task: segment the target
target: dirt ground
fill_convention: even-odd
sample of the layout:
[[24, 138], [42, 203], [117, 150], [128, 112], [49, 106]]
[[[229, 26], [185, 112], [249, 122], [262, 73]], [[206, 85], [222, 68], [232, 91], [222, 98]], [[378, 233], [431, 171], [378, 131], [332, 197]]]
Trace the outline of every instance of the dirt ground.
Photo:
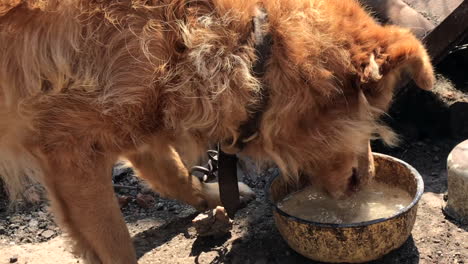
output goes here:
[[[258, 197], [246, 207], [237, 213], [231, 233], [221, 238], [202, 238], [197, 236], [191, 221], [198, 213], [192, 208], [174, 201], [162, 198], [150, 191], [135, 177], [129, 171], [115, 171], [114, 183], [131, 188], [118, 188], [116, 192], [119, 197], [128, 197], [129, 202], [122, 210], [135, 245], [140, 263], [144, 264], [155, 263], [231, 263], [235, 264], [298, 263], [318, 263], [306, 259], [289, 248], [276, 229], [272, 216], [272, 208], [267, 204], [264, 191], [267, 180], [279, 172], [275, 169], [270, 169], [259, 175], [253, 175], [249, 178], [245, 177], [244, 181], [256, 191]], [[460, 223], [445, 216], [442, 209], [447, 189], [446, 159], [449, 152], [460, 141], [439, 137], [429, 139], [407, 140], [401, 144], [401, 148], [387, 149], [375, 144], [374, 151], [389, 154], [406, 161], [415, 167], [423, 176], [425, 184], [425, 191], [419, 204], [417, 219], [411, 236], [402, 247], [371, 263], [376, 264], [397, 264], [436, 263], [445, 264], [468, 263], [468, 224]], [[55, 224], [47, 210], [47, 203], [43, 202], [33, 205], [23, 205], [13, 210], [7, 208], [6, 199], [0, 193], [0, 263], [40, 264], [59, 263], [63, 264], [82, 263], [82, 261], [72, 256], [67, 246], [66, 238]], [[464, 71], [462, 86], [468, 85]], [[146, 201], [139, 199], [142, 194]]]
[[[229, 235], [221, 238], [198, 238], [191, 221], [197, 214], [194, 209], [170, 200], [159, 198], [157, 194], [151, 193], [133, 176], [124, 174], [115, 180], [117, 184], [136, 187], [136, 190], [120, 189], [117, 195], [131, 197], [131, 201], [122, 210], [133, 238], [140, 263], [240, 263], [244, 264], [285, 263], [317, 263], [308, 260], [291, 250], [282, 239], [273, 223], [271, 207], [265, 202], [264, 189], [268, 178], [277, 173], [277, 169], [270, 169], [262, 175], [244, 180], [257, 192], [257, 199], [239, 212], [236, 216], [233, 229]], [[468, 263], [468, 225], [464, 225], [446, 217], [442, 210], [446, 188], [446, 158], [450, 150], [456, 145], [456, 141], [444, 139], [439, 141], [429, 140], [403, 143], [401, 148], [390, 150], [376, 146], [374, 150], [387, 153], [411, 163], [423, 176], [425, 184], [425, 192], [420, 202], [417, 220], [411, 236], [401, 248], [372, 263]], [[0, 263], [42, 264], [55, 263], [80, 263], [79, 259], [74, 258], [68, 251], [64, 236], [55, 225], [46, 211], [46, 203], [20, 208], [14, 212], [8, 212], [4, 203], [0, 208]], [[134, 200], [137, 193], [144, 193], [155, 199], [146, 210]]]

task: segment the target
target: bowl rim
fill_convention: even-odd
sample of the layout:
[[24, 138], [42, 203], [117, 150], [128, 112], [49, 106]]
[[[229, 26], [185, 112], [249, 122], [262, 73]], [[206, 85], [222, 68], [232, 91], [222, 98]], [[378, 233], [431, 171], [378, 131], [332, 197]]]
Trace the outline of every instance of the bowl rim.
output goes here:
[[404, 208], [396, 214], [392, 216], [385, 218], [380, 218], [362, 222], [342, 224], [328, 223], [324, 223], [307, 220], [291, 215], [287, 213], [282, 210], [272, 201], [271, 197], [271, 193], [270, 189], [273, 182], [276, 178], [281, 176], [281, 173], [278, 174], [270, 178], [266, 186], [266, 190], [265, 190], [268, 203], [273, 206], [276, 212], [285, 217], [297, 222], [303, 223], [320, 227], [339, 228], [362, 227], [371, 225], [379, 223], [393, 219], [398, 217], [404, 214], [413, 208], [419, 201], [424, 191], [424, 183], [422, 177], [418, 171], [412, 166], [406, 162], [397, 158], [388, 155], [375, 152], [372, 152], [374, 156], [390, 160], [401, 164], [410, 170], [411, 173], [416, 179], [417, 186], [416, 193], [411, 203]]

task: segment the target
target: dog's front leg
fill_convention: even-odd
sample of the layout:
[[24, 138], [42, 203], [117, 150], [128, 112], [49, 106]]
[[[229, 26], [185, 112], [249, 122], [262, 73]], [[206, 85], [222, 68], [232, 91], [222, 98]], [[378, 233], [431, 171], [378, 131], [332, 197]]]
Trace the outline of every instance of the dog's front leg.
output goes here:
[[[131, 162], [139, 176], [149, 182], [151, 186], [162, 195], [166, 197], [175, 199], [191, 205], [201, 211], [221, 205], [219, 194], [219, 188], [217, 183], [203, 183], [196, 177], [190, 174], [174, 147], [169, 144], [167, 140], [158, 140], [134, 153], [125, 156]], [[251, 200], [255, 195], [246, 184], [239, 183], [239, 189], [241, 197], [241, 201]]]
[[110, 173], [114, 160], [99, 154], [92, 157], [83, 155], [87, 151], [56, 151], [44, 166], [47, 172], [45, 182], [52, 204], [53, 210], [61, 225], [66, 229], [75, 243], [75, 253], [84, 258], [85, 263], [96, 264], [136, 264], [137, 262], [132, 242], [116, 200], [111, 181]]
[[138, 176], [147, 181], [151, 186], [155, 190], [165, 197], [175, 199], [191, 205], [202, 211], [208, 209], [210, 201], [208, 201], [203, 193], [203, 189], [202, 184], [199, 179], [190, 175], [181, 160], [175, 149], [166, 143], [160, 142], [153, 142], [152, 146], [146, 146], [136, 152], [129, 154], [125, 156], [132, 164]]

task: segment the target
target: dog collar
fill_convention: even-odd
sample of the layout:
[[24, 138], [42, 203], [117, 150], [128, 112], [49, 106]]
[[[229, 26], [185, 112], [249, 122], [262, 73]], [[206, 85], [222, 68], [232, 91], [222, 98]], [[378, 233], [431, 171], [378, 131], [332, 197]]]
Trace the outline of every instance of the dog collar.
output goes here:
[[268, 28], [268, 15], [265, 9], [263, 7], [258, 9], [258, 14], [252, 19], [253, 29], [253, 33], [255, 54], [257, 58], [252, 68], [252, 74], [261, 82], [261, 93], [259, 102], [255, 106], [251, 106], [249, 110], [253, 113], [250, 118], [240, 125], [239, 130], [239, 137], [235, 144], [235, 145], [240, 151], [244, 148], [246, 144], [258, 136], [258, 132], [262, 116], [268, 105], [270, 93], [265, 81], [264, 78], [267, 68], [267, 64], [272, 54], [272, 47], [273, 41], [272, 36]]
[[[242, 150], [246, 144], [258, 136], [258, 132], [262, 116], [267, 107], [269, 99], [269, 91], [264, 78], [267, 67], [267, 63], [271, 56], [273, 39], [268, 29], [268, 18], [266, 10], [263, 7], [258, 9], [258, 14], [253, 17], [252, 21], [254, 45], [256, 60], [252, 68], [252, 74], [261, 82], [261, 97], [257, 104], [251, 106], [249, 110], [253, 113], [251, 117], [239, 126], [239, 136], [234, 145], [238, 150]], [[193, 167], [190, 172], [192, 174], [197, 171], [205, 175], [200, 179], [205, 182], [213, 179], [217, 175], [219, 187], [220, 200], [230, 218], [234, 218], [235, 213], [240, 207], [240, 202], [237, 175], [237, 163], [238, 159], [236, 154], [229, 154], [222, 151], [221, 144], [218, 144], [217, 151], [213, 150], [208, 150], [209, 161], [206, 167], [198, 166]]]
[[[268, 29], [268, 17], [265, 8], [259, 8], [259, 13], [252, 19], [253, 27], [254, 46], [257, 59], [252, 68], [252, 74], [261, 81], [262, 89], [260, 102], [250, 109], [254, 113], [251, 117], [239, 127], [240, 134], [235, 146], [241, 151], [247, 143], [257, 137], [262, 115], [267, 107], [269, 96], [269, 91], [264, 78], [267, 66], [267, 62], [271, 56], [272, 50], [272, 36]], [[223, 152], [218, 143], [218, 182], [221, 202], [230, 218], [233, 218], [236, 212], [240, 207], [240, 198], [237, 175], [237, 163], [238, 159], [235, 154], [228, 154]]]

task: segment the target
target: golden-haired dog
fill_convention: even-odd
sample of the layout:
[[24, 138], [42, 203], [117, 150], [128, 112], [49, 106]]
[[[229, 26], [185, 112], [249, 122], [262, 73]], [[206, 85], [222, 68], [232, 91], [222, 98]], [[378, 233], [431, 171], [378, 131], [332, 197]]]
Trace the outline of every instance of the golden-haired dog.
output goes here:
[[[207, 148], [220, 141], [225, 152], [236, 153], [235, 143], [239, 138], [239, 127], [251, 117], [259, 101], [268, 100], [259, 122], [257, 134], [240, 151], [260, 162], [275, 162], [289, 182], [296, 182], [300, 174], [306, 175], [338, 198], [347, 192], [359, 157], [366, 153], [369, 139], [387, 129], [379, 123], [379, 117], [389, 106], [394, 88], [403, 72], [408, 73], [420, 88], [431, 89], [434, 79], [432, 66], [423, 45], [407, 30], [393, 26], [380, 26], [355, 0], [266, 0], [261, 3], [250, 0], [0, 0], [0, 173], [13, 199], [31, 181], [40, 181], [46, 188], [56, 216], [76, 244], [75, 251], [90, 263], [137, 263], [135, 252], [113, 191], [110, 170], [119, 156], [128, 159], [142, 178], [161, 194], [190, 204], [201, 210], [220, 204], [217, 185], [204, 183], [189, 173], [186, 166], [194, 164]], [[257, 59], [252, 20], [262, 12], [269, 16], [261, 28], [271, 36], [271, 54], [265, 62], [265, 73], [260, 80], [251, 70]], [[252, 191], [241, 184], [241, 195], [250, 196]]]

